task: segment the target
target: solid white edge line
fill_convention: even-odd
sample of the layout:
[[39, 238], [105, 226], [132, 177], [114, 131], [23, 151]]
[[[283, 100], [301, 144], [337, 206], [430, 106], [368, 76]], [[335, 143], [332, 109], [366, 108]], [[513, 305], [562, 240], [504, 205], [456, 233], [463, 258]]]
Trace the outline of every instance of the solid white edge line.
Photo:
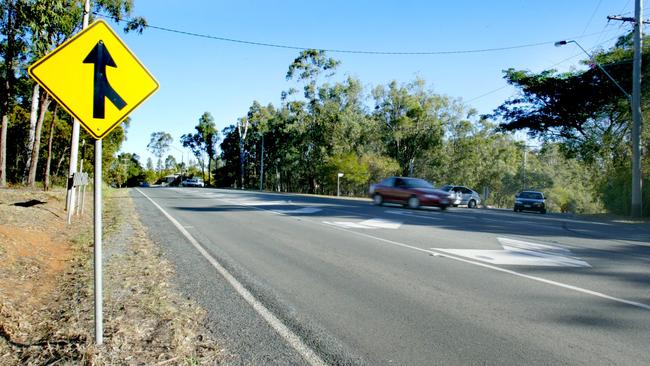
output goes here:
[[294, 349], [311, 365], [327, 365], [311, 348], [304, 344], [300, 338], [285, 325], [269, 310], [260, 302], [233, 276], [211, 255], [202, 246], [183, 226], [152, 199], [136, 187], [136, 190], [146, 198], [167, 217], [186, 238], [208, 261], [228, 282], [245, 301], [250, 304], [257, 313], [281, 336], [288, 342], [290, 346]]
[[[567, 289], [586, 294], [629, 305], [648, 310], [650, 310], [650, 305], [625, 299], [619, 298], [595, 291], [563, 283], [521, 273], [507, 269], [454, 256], [446, 252], [438, 251], [433, 249], [429, 250], [390, 240], [378, 237], [368, 234], [329, 224], [307, 219], [303, 217], [302, 221], [310, 222], [334, 229], [377, 240], [394, 245], [438, 256], [444, 257], [458, 261], [490, 269], [539, 282]], [[262, 211], [278, 213], [275, 211], [253, 206], [247, 206]], [[224, 200], [232, 204], [238, 205], [238, 203], [230, 201]]]

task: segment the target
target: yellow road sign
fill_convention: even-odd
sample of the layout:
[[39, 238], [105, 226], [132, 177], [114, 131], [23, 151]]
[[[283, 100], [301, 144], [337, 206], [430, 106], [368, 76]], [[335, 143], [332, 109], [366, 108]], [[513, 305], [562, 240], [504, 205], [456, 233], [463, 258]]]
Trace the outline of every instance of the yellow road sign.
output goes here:
[[62, 106], [81, 123], [90, 134], [97, 139], [101, 139], [120, 123], [137, 107], [158, 89], [158, 83], [105, 21], [98, 20], [31, 66], [27, 72]]

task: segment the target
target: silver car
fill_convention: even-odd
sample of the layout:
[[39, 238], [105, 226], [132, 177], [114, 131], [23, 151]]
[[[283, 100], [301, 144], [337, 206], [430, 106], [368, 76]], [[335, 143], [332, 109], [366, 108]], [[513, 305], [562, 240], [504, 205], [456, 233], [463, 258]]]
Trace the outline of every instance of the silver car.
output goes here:
[[479, 194], [475, 191], [463, 186], [451, 185], [446, 185], [440, 188], [440, 189], [444, 191], [449, 192], [450, 196], [451, 204], [455, 207], [462, 205], [466, 205], [470, 208], [474, 208], [481, 204], [481, 198]]

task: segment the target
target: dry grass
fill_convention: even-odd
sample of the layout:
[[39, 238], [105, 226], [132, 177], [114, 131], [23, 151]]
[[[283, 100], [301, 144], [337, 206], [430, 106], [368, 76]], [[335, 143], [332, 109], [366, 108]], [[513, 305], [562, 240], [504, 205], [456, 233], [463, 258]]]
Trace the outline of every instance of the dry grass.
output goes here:
[[[173, 268], [162, 256], [161, 252], [149, 239], [141, 223], [126, 190], [112, 191], [105, 201], [104, 219], [105, 227], [104, 250], [109, 257], [104, 268], [104, 345], [94, 346], [94, 322], [91, 205], [87, 205], [86, 214], [71, 227], [65, 226], [64, 191], [48, 193], [25, 190], [1, 190], [0, 195], [0, 332], [0, 365], [38, 364], [76, 364], [99, 365], [128, 364], [216, 364], [224, 353], [210, 337], [203, 324], [206, 312], [193, 302], [184, 299], [169, 286]], [[31, 207], [18, 207], [11, 204], [31, 200], [45, 202]]]

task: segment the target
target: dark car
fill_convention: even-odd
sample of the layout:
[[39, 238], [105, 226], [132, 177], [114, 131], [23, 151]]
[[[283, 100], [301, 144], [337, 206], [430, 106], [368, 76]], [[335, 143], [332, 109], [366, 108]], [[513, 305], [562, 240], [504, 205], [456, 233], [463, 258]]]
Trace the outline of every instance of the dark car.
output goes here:
[[406, 205], [414, 210], [422, 206], [431, 206], [438, 207], [443, 210], [450, 206], [449, 193], [434, 188], [430, 183], [422, 179], [405, 177], [390, 177], [371, 187], [369, 192], [374, 204], [379, 205], [385, 203], [396, 203]]
[[546, 204], [544, 195], [542, 192], [534, 191], [523, 191], [515, 195], [515, 201], [514, 210], [515, 212], [528, 211], [535, 211], [545, 215], [546, 211]]

